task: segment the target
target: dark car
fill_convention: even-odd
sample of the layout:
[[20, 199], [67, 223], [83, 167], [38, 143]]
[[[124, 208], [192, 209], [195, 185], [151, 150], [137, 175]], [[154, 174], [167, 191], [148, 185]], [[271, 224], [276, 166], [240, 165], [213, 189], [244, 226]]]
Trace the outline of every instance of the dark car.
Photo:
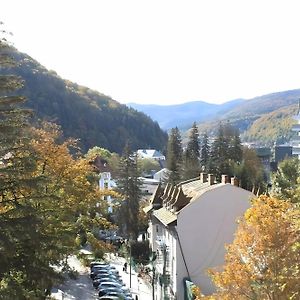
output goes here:
[[109, 293], [110, 292], [117, 292], [121, 294], [123, 294], [123, 293], [122, 289], [115, 287], [107, 287], [105, 288], [101, 288], [98, 292], [99, 297], [103, 296]]
[[91, 270], [93, 266], [99, 265], [106, 266], [110, 266], [108, 264], [100, 261], [92, 261], [90, 264], [90, 268]]

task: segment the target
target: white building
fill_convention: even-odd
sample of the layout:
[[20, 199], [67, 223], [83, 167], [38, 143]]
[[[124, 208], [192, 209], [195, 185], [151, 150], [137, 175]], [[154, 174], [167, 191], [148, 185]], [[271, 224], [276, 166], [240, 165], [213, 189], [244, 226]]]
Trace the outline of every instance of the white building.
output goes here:
[[[111, 173], [109, 172], [102, 172], [101, 174], [100, 172], [99, 187], [102, 190], [108, 189], [109, 190], [115, 187], [117, 187], [116, 186], [115, 182], [111, 179]], [[111, 214], [113, 210], [112, 200], [113, 200], [111, 196], [109, 195], [105, 196], [104, 195], [104, 200], [106, 200], [108, 204], [108, 210]]]
[[169, 176], [169, 170], [166, 168], [164, 168], [154, 174], [153, 176], [153, 180], [154, 179], [160, 182], [164, 182]]
[[200, 179], [187, 181], [175, 186], [167, 185], [164, 190], [159, 186], [153, 195], [149, 206], [144, 209], [150, 216], [149, 232], [151, 249], [158, 256], [154, 262], [155, 272], [155, 299], [184, 299], [184, 279], [188, 279], [201, 288], [203, 294], [209, 294], [214, 291], [214, 287], [206, 271], [211, 268], [223, 265], [225, 253], [225, 244], [232, 243], [237, 225], [236, 221], [250, 205], [250, 198], [255, 196], [248, 191], [238, 187], [236, 179], [232, 177], [232, 184], [227, 182], [228, 176], [222, 176], [222, 183], [215, 184], [213, 176], [202, 173]]
[[165, 157], [161, 152], [154, 149], [140, 149], [136, 151], [139, 158], [145, 158], [157, 160], [165, 160]]

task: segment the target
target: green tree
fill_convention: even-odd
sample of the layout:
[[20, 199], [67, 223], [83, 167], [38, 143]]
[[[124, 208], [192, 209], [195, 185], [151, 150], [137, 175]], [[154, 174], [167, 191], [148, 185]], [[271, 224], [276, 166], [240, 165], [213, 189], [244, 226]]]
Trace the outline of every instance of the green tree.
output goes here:
[[250, 191], [257, 192], [263, 192], [265, 183], [264, 182], [264, 169], [262, 164], [259, 158], [256, 153], [255, 149], [251, 149], [244, 147], [243, 150], [243, 158], [241, 163], [237, 163], [233, 164], [233, 169], [234, 175], [240, 179], [240, 186], [245, 189]]
[[178, 128], [176, 127], [171, 129], [169, 136], [167, 148], [167, 168], [169, 171], [168, 182], [174, 184], [178, 183], [181, 179], [182, 157], [183, 156], [182, 143], [181, 136]]
[[289, 199], [293, 202], [299, 202], [300, 196], [299, 190], [300, 174], [300, 162], [298, 158], [290, 158], [286, 159], [279, 163], [277, 172], [273, 175], [272, 180], [272, 193], [277, 197], [285, 199]]
[[208, 171], [209, 169], [210, 152], [210, 148], [208, 136], [206, 132], [205, 132], [202, 137], [200, 147], [200, 160], [201, 170], [204, 171]]
[[190, 179], [199, 176], [200, 170], [200, 154], [199, 135], [198, 128], [196, 124], [196, 122], [194, 122], [192, 127], [190, 130], [186, 149], [185, 150], [183, 156], [183, 179]]
[[214, 173], [218, 178], [220, 178], [222, 174], [226, 174], [230, 175], [230, 167], [228, 159], [229, 155], [229, 144], [228, 135], [225, 134], [226, 132], [227, 127], [224, 127], [224, 125], [220, 124], [218, 131], [217, 137], [216, 137], [211, 146], [210, 161], [210, 172]]
[[226, 174], [230, 176], [235, 175], [234, 166], [240, 164], [242, 160], [242, 147], [239, 135], [239, 131], [237, 130], [229, 124], [220, 124], [217, 136], [212, 144], [211, 149], [209, 164], [209, 171], [215, 174], [219, 179], [222, 174]]
[[159, 162], [157, 160], [150, 158], [138, 158], [138, 166], [141, 173], [150, 174], [152, 170], [153, 171], [159, 171], [161, 167], [160, 166]]
[[232, 137], [231, 135], [230, 137], [230, 141], [229, 146], [230, 152], [229, 159], [236, 163], [240, 163], [242, 161], [243, 155], [243, 151], [240, 138], [239, 130], [238, 129], [234, 130]]
[[123, 154], [120, 159], [119, 171], [117, 177], [117, 192], [122, 195], [122, 200], [121, 205], [118, 211], [118, 216], [117, 220], [120, 228], [126, 236], [137, 239], [138, 235], [139, 204], [141, 196], [141, 182], [139, 176], [136, 154], [133, 153], [130, 148], [129, 144], [128, 142], [124, 149]]

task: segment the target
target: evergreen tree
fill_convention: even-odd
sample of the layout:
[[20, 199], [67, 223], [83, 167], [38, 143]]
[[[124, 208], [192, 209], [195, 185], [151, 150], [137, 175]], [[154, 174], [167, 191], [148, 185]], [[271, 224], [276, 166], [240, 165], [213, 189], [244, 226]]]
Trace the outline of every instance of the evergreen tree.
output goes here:
[[141, 196], [141, 182], [139, 178], [138, 166], [137, 161], [137, 156], [133, 154], [128, 143], [125, 147], [122, 155], [120, 161], [119, 169], [119, 173], [117, 177], [117, 190], [122, 196], [123, 200], [118, 212], [118, 222], [121, 229], [125, 235], [137, 240], [138, 234], [139, 203]]
[[217, 136], [212, 144], [211, 150], [210, 161], [210, 172], [214, 173], [219, 179], [222, 174], [226, 174], [230, 176], [236, 175], [234, 170], [237, 165], [241, 163], [243, 155], [241, 142], [239, 136], [239, 132], [229, 124], [220, 124]]
[[200, 154], [199, 135], [198, 129], [196, 123], [194, 122], [189, 134], [189, 137], [186, 149], [184, 152], [183, 171], [183, 179], [190, 179], [199, 176], [200, 168], [200, 162], [199, 158]]
[[178, 183], [181, 179], [182, 158], [183, 154], [181, 136], [178, 128], [176, 127], [172, 128], [169, 136], [167, 148], [167, 168], [169, 171], [168, 182], [174, 184]]
[[228, 159], [229, 147], [229, 143], [227, 138], [225, 134], [224, 125], [220, 124], [217, 137], [216, 138], [213, 142], [211, 147], [210, 164], [210, 172], [215, 173], [216, 177], [220, 178], [222, 174], [229, 174], [229, 166]]
[[236, 163], [240, 163], [242, 160], [243, 156], [243, 152], [240, 138], [239, 131], [238, 129], [235, 129], [233, 135], [229, 137], [230, 141], [230, 153], [229, 158], [235, 162]]
[[209, 168], [210, 151], [210, 147], [207, 133], [205, 132], [202, 138], [201, 144], [200, 147], [200, 160], [201, 170], [204, 171], [208, 172]]

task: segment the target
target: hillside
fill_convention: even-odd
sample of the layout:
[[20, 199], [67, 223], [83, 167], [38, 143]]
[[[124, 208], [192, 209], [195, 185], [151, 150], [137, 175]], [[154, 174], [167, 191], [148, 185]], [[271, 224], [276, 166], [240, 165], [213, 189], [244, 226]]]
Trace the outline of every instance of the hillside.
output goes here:
[[24, 80], [24, 87], [18, 93], [27, 97], [27, 101], [25, 105], [35, 111], [35, 118], [43, 119], [54, 122], [60, 125], [66, 137], [80, 138], [80, 145], [84, 152], [96, 145], [109, 149], [111, 151], [121, 153], [127, 140], [131, 141], [132, 149], [145, 148], [155, 148], [160, 150], [164, 150], [167, 140], [167, 134], [161, 130], [157, 122], [152, 121], [152, 119], [144, 114], [117, 102], [109, 97], [85, 87], [76, 84], [61, 78], [53, 71], [49, 71], [29, 56], [13, 49], [12, 54], [18, 62], [18, 66], [8, 72], [21, 76]]
[[293, 124], [295, 124], [295, 120], [293, 120], [293, 116], [297, 113], [298, 105], [292, 105], [287, 107], [281, 108], [270, 113], [264, 115], [255, 121], [247, 131], [243, 135], [243, 141], [259, 141], [265, 144], [271, 144], [276, 141], [278, 143], [285, 143], [291, 139], [294, 133], [291, 130]]

